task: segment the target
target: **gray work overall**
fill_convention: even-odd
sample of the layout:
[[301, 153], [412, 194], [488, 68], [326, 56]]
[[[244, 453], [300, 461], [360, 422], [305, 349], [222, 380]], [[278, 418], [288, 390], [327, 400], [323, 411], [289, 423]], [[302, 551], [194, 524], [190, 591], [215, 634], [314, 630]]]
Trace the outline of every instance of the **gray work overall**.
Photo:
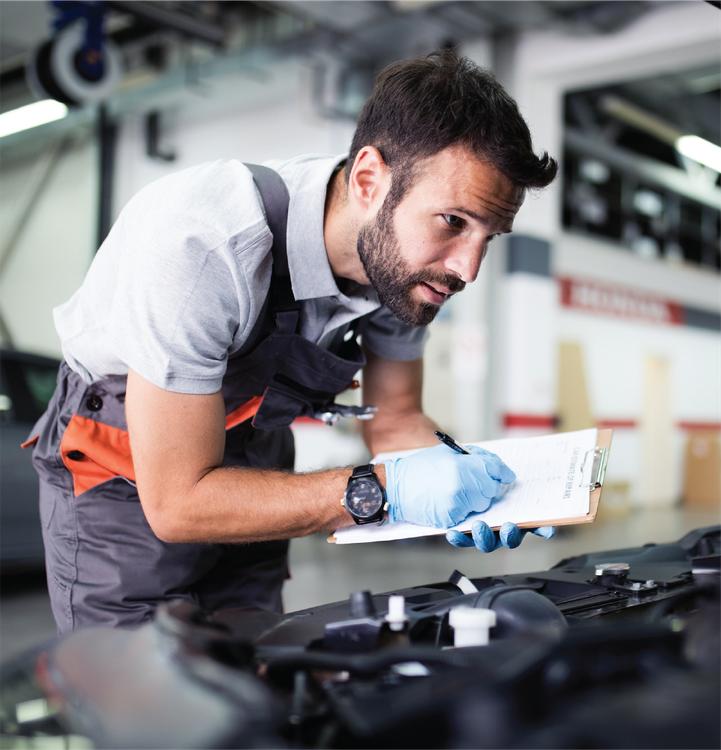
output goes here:
[[[32, 432], [33, 461], [40, 478], [40, 513], [45, 544], [48, 584], [53, 612], [61, 634], [85, 625], [137, 626], [152, 619], [159, 601], [181, 598], [193, 601], [205, 612], [248, 605], [280, 612], [282, 583], [287, 576], [287, 540], [246, 544], [172, 544], [159, 541], [146, 521], [135, 485], [124, 411], [126, 376], [112, 376], [90, 385], [62, 362], [54, 397]], [[229, 360], [222, 387], [226, 410], [225, 465], [292, 470], [295, 448], [289, 426], [296, 417], [363, 412], [363, 408], [334, 405], [333, 397], [350, 386], [365, 360], [355, 337], [341, 341], [332, 353], [299, 336], [299, 308], [291, 289], [285, 242], [288, 194], [280, 175], [266, 168], [248, 165], [260, 190], [273, 238], [273, 274], [268, 298], [249, 341]]]

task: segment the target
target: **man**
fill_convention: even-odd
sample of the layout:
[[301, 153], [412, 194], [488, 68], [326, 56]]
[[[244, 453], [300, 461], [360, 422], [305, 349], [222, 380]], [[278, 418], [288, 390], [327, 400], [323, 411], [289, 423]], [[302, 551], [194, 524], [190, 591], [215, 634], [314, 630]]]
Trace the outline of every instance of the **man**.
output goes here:
[[[232, 161], [207, 164], [166, 177], [142, 190], [126, 207], [96, 257], [80, 290], [54, 313], [65, 356], [55, 396], [34, 433], [51, 601], [60, 633], [85, 624], [135, 625], [151, 619], [159, 601], [183, 596], [208, 611], [249, 604], [279, 610], [288, 539], [355, 523], [404, 520], [449, 528], [472, 512], [486, 509], [503, 484], [516, 477], [495, 455], [478, 449], [465, 456], [435, 441], [435, 425], [421, 410], [423, 332], [445, 301], [475, 279], [491, 239], [510, 230], [528, 188], [545, 187], [556, 174], [555, 161], [533, 154], [530, 134], [516, 106], [492, 76], [450, 50], [394, 64], [382, 72], [362, 113], [348, 158], [305, 157], [274, 165], [281, 177]], [[370, 453], [434, 445], [430, 450], [375, 467], [341, 468], [308, 475], [292, 475], [293, 445], [288, 425], [297, 415], [339, 411], [332, 401], [362, 366], [364, 403], [378, 407], [373, 419], [363, 422], [363, 437]], [[477, 547], [492, 550], [499, 542], [484, 523], [473, 534]], [[522, 534], [509, 524], [501, 541], [515, 547]], [[287, 230], [282, 215], [288, 199]], [[466, 537], [448, 537], [461, 546]]]

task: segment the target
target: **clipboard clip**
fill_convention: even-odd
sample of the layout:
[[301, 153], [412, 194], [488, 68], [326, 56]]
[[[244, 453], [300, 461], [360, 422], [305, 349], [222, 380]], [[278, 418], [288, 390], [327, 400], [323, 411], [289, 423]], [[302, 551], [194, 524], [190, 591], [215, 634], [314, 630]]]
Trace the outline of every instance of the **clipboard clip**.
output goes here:
[[[597, 447], [586, 452], [580, 471], [580, 476], [579, 487], [589, 487], [594, 490], [602, 487], [604, 481], [608, 459], [609, 452], [607, 448], [603, 447]], [[590, 470], [590, 477], [588, 482], [584, 483], [586, 477], [586, 473], [585, 469], [590, 455], [593, 457]]]

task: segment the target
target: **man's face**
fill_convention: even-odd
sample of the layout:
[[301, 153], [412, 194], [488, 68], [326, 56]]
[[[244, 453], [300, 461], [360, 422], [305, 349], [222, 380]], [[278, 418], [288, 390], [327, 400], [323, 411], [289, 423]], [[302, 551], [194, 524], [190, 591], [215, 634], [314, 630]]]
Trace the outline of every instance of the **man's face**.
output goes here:
[[358, 237], [358, 252], [366, 274], [382, 301], [401, 322], [414, 327], [426, 326], [433, 320], [445, 301], [475, 279], [490, 241], [497, 234], [510, 232], [513, 220], [523, 201], [523, 191], [487, 162], [481, 162], [461, 147], [453, 146], [420, 162], [412, 185], [394, 209], [389, 203], [390, 192], [375, 217], [362, 227]]

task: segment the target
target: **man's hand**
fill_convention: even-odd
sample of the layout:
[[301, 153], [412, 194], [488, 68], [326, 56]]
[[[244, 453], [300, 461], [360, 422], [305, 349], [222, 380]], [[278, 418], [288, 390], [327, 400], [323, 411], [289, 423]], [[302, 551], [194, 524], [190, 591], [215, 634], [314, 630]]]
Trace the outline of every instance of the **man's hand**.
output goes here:
[[498, 532], [494, 532], [484, 521], [478, 519], [472, 523], [472, 537], [456, 530], [447, 531], [446, 538], [448, 542], [457, 547], [465, 548], [474, 546], [482, 552], [491, 552], [503, 546], [509, 549], [513, 549], [519, 546], [526, 534], [530, 532], [545, 539], [553, 538], [555, 531], [555, 527], [540, 527], [533, 529], [521, 529], [515, 524], [508, 522], [504, 523]]
[[470, 446], [470, 454], [460, 454], [445, 445], [438, 446], [386, 462], [386, 487], [390, 521], [402, 521], [439, 528], [449, 528], [463, 521], [470, 513], [485, 511], [504, 485], [515, 481], [515, 475], [497, 455], [476, 446]]

